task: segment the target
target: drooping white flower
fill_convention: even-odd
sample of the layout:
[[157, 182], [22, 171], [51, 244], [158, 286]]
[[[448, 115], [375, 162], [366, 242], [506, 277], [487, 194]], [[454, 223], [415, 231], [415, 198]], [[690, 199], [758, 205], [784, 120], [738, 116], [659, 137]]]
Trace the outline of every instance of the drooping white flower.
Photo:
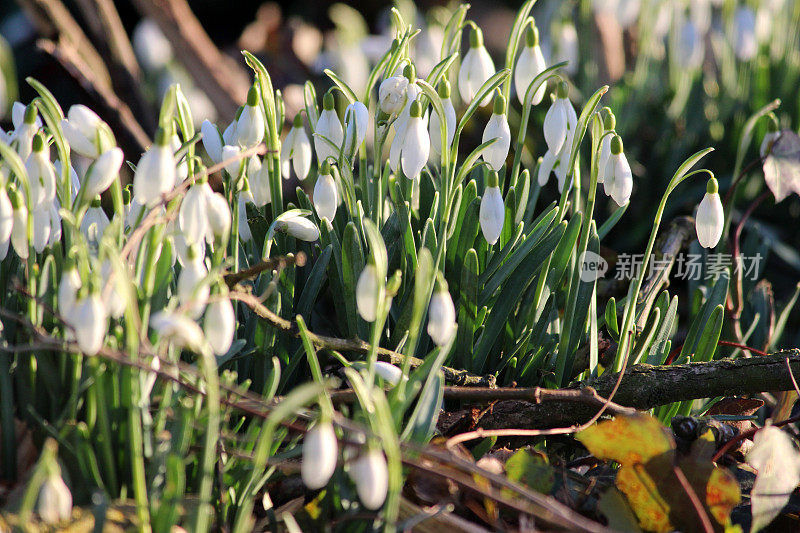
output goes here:
[[213, 162], [218, 165], [222, 160], [222, 149], [224, 142], [220, 133], [216, 125], [215, 125], [208, 120], [204, 120], [201, 125], [201, 131], [203, 139], [203, 145], [207, 153]]
[[43, 522], [49, 525], [56, 525], [71, 518], [72, 510], [72, 495], [60, 475], [54, 472], [49, 474], [41, 486], [38, 497], [37, 508], [36, 506], [37, 513]]
[[437, 346], [445, 346], [451, 339], [456, 329], [456, 318], [454, 305], [445, 282], [440, 281], [434, 294], [432, 295], [429, 308], [427, 331], [431, 338]]
[[[468, 104], [472, 102], [481, 87], [495, 72], [495, 67], [490, 55], [484, 45], [482, 31], [475, 26], [470, 34], [470, 46], [462, 61], [458, 77], [459, 91], [463, 101]], [[479, 105], [487, 106], [492, 99], [487, 95]]]
[[321, 112], [314, 131], [315, 136], [314, 140], [314, 144], [317, 156], [319, 162], [325, 161], [329, 156], [338, 159], [339, 151], [344, 138], [343, 128], [335, 109], [335, 103], [333, 93], [327, 92], [323, 99], [323, 111]]
[[377, 510], [383, 505], [388, 491], [388, 470], [386, 460], [382, 451], [376, 447], [370, 447], [353, 461], [349, 468], [349, 475], [355, 484], [360, 501], [366, 509]]
[[611, 154], [611, 141], [613, 136], [610, 132], [614, 131], [615, 125], [615, 117], [608, 109], [604, 119], [604, 135], [600, 144], [600, 153], [598, 159], [597, 183], [600, 184], [604, 183], [606, 167]]
[[206, 180], [201, 180], [190, 187], [182, 201], [178, 215], [178, 224], [187, 243], [191, 244], [199, 242], [206, 238], [210, 231], [207, 212], [208, 197], [214, 194]]
[[12, 119], [13, 129], [8, 132], [12, 135], [22, 127], [25, 121], [25, 117], [26, 113], [31, 113], [29, 120], [33, 120], [32, 124], [35, 126], [34, 133], [43, 127], [43, 123], [41, 119], [38, 115], [38, 112], [33, 105], [33, 109], [19, 101], [15, 101], [12, 105]]
[[557, 96], [546, 113], [543, 125], [544, 138], [549, 150], [554, 154], [558, 154], [567, 140], [569, 123], [568, 108], [572, 108], [567, 98], [567, 87], [564, 82], [558, 85]]
[[222, 149], [222, 161], [227, 162], [224, 167], [225, 169], [232, 178], [238, 178], [242, 171], [246, 166], [241, 157], [241, 148], [237, 145], [232, 145], [226, 144]]
[[62, 219], [59, 211], [60, 207], [57, 199], [48, 205], [48, 209], [50, 221], [50, 236], [47, 245], [52, 246], [61, 241], [62, 235], [62, 226], [61, 228]]
[[77, 104], [70, 107], [66, 119], [61, 122], [62, 129], [71, 149], [79, 154], [92, 159], [96, 158], [102, 153], [116, 144], [110, 129], [105, 122], [100, 119], [98, 115], [84, 105]]
[[236, 323], [234, 310], [230, 299], [226, 298], [221, 298], [213, 301], [206, 307], [204, 319], [204, 330], [205, 336], [214, 353], [219, 356], [226, 354], [231, 347], [235, 331]]
[[499, 186], [497, 173], [493, 171], [489, 175], [487, 186], [481, 201], [479, 213], [479, 220], [482, 232], [485, 238], [490, 245], [494, 245], [498, 240], [503, 228], [505, 220], [505, 207]]
[[606, 165], [603, 184], [605, 194], [610, 195], [617, 205], [622, 206], [629, 201], [632, 191], [633, 182], [631, 169], [626, 157], [623, 152], [623, 145], [620, 137], [616, 134], [611, 141], [611, 154]]
[[206, 239], [210, 241], [209, 237], [214, 237], [221, 240], [231, 233], [232, 217], [228, 203], [224, 196], [215, 192], [208, 196], [206, 205], [209, 228], [210, 231]]
[[13, 221], [10, 241], [14, 250], [20, 259], [27, 259], [29, 252], [29, 244], [27, 236], [28, 210], [24, 202], [20, 193], [14, 187], [10, 191], [10, 200], [12, 204], [12, 211]]
[[106, 259], [101, 265], [102, 291], [101, 296], [104, 304], [109, 315], [114, 318], [118, 318], [122, 316], [126, 308], [127, 301], [119, 289], [120, 285], [120, 277], [114, 273], [110, 260]]
[[698, 207], [695, 221], [697, 237], [700, 245], [705, 248], [714, 248], [718, 243], [722, 235], [724, 223], [724, 211], [720, 197], [718, 193], [718, 184], [716, 179], [712, 177], [707, 181], [707, 191]]
[[169, 41], [161, 31], [156, 22], [151, 19], [145, 18], [138, 23], [134, 29], [131, 40], [135, 54], [141, 65], [146, 71], [153, 72], [165, 67], [172, 60], [172, 47]]
[[163, 129], [159, 128], [155, 138], [155, 142], [143, 155], [137, 165], [133, 180], [133, 188], [134, 196], [143, 205], [153, 208], [160, 200], [162, 195], [172, 190], [176, 182], [176, 164], [173, 152], [169, 142], [169, 137]]
[[384, 284], [384, 280], [381, 280], [379, 274], [375, 265], [368, 263], [361, 272], [356, 287], [356, 299], [357, 309], [361, 317], [368, 322], [374, 322], [377, 318], [379, 302], [382, 294], [385, 290]]
[[375, 373], [383, 379], [387, 383], [392, 386], [396, 386], [403, 378], [402, 370], [396, 366], [384, 361], [375, 361]]
[[389, 115], [396, 113], [403, 109], [405, 103], [407, 90], [409, 81], [405, 76], [397, 75], [384, 80], [381, 84], [379, 90], [379, 105], [381, 110], [385, 113]]
[[428, 161], [430, 146], [430, 140], [426, 126], [422, 118], [422, 107], [419, 100], [415, 100], [412, 105], [408, 122], [405, 129], [405, 134], [402, 141], [402, 147], [400, 153], [400, 161], [403, 173], [407, 178], [416, 180]]
[[[515, 88], [519, 102], [524, 105], [525, 95], [534, 78], [546, 69], [546, 63], [539, 42], [539, 35], [538, 30], [535, 25], [531, 25], [526, 32], [525, 41], [525, 45], [517, 61], [514, 76]], [[533, 93], [530, 100], [532, 105], [537, 105], [543, 100], [546, 89], [546, 83], [541, 83], [540, 87]]]
[[331, 174], [331, 167], [327, 160], [322, 163], [320, 170], [320, 174], [316, 181], [313, 193], [313, 203], [319, 219], [326, 219], [331, 222], [334, 219], [339, 202], [337, 186]]
[[482, 158], [492, 170], [499, 171], [505, 162], [510, 148], [511, 138], [511, 134], [506, 114], [506, 105], [505, 98], [498, 92], [495, 97], [493, 113], [488, 122], [484, 130], [482, 138], [482, 144], [493, 139], [498, 139], [493, 144], [484, 149], [481, 155]]
[[90, 294], [77, 301], [73, 309], [73, 316], [70, 320], [70, 325], [75, 329], [75, 337], [81, 351], [85, 354], [91, 356], [96, 355], [102, 347], [105, 336], [108, 330], [108, 317], [106, 309], [98, 294]]
[[41, 205], [33, 210], [33, 243], [34, 249], [37, 253], [41, 253], [47, 245], [50, 239], [51, 226], [50, 207], [53, 203]]
[[[446, 130], [446, 134], [447, 150], [452, 144], [456, 127], [456, 116], [454, 107], [451, 98], [451, 90], [449, 82], [445, 79], [440, 83], [437, 91], [442, 103]], [[442, 153], [441, 146], [441, 129], [440, 119], [435, 109], [432, 109], [431, 116], [429, 123], [429, 134], [431, 146], [431, 155], [435, 154], [438, 155]]]
[[191, 318], [196, 319], [202, 315], [204, 309], [210, 293], [210, 289], [205, 279], [208, 275], [208, 271], [202, 258], [197, 255], [193, 257], [191, 247], [189, 253], [189, 260], [184, 266], [178, 278], [177, 290], [178, 298], [182, 305], [187, 309], [187, 313]]
[[25, 163], [26, 172], [30, 183], [30, 187], [31, 199], [34, 204], [30, 207], [37, 208], [53, 201], [56, 193], [56, 184], [54, 168], [49, 158], [49, 148], [45, 145], [44, 140], [41, 134], [37, 134], [34, 138], [32, 144], [32, 150]]
[[[268, 165], [261, 165], [260, 169], [256, 172], [249, 175], [249, 182], [254, 204], [258, 207], [262, 207], [271, 202], [271, 188], [269, 176], [269, 169]], [[309, 155], [310, 153], [310, 144], [309, 146]]]
[[152, 315], [150, 322], [150, 326], [159, 334], [160, 338], [169, 342], [180, 348], [186, 348], [198, 353], [202, 352], [206, 345], [206, 341], [202, 330], [196, 322], [188, 317], [184, 314], [173, 311], [160, 311]]
[[347, 106], [344, 117], [346, 126], [345, 137], [345, 154], [354, 154], [366, 137], [369, 121], [369, 112], [365, 105], [360, 101], [356, 101]]
[[537, 181], [540, 186], [544, 186], [547, 184], [550, 175], [556, 162], [556, 156], [552, 151], [548, 149], [542, 158], [540, 158], [537, 174]]
[[408, 81], [408, 85], [406, 89], [406, 96], [404, 104], [397, 117], [393, 122], [393, 126], [396, 132], [396, 138], [403, 139], [411, 114], [411, 107], [414, 101], [418, 99], [422, 91], [416, 81], [416, 70], [413, 64], [408, 63], [403, 70], [403, 75]]
[[264, 116], [259, 106], [259, 96], [257, 86], [252, 86], [248, 93], [247, 102], [238, 118], [236, 127], [237, 141], [238, 145], [245, 149], [253, 148], [261, 142], [264, 136], [265, 130]]
[[320, 235], [318, 227], [310, 220], [300, 215], [293, 215], [280, 220], [275, 223], [276, 230], [284, 232], [294, 237], [307, 242], [312, 242], [317, 240]]
[[61, 316], [69, 322], [74, 314], [74, 308], [78, 291], [81, 287], [81, 279], [76, 267], [72, 265], [63, 272], [58, 289], [58, 309]]
[[5, 187], [0, 187], [0, 243], [7, 243], [11, 237], [14, 221], [14, 210], [10, 199]]
[[24, 108], [23, 120], [20, 126], [15, 126], [14, 139], [18, 144], [16, 150], [22, 161], [26, 161], [31, 153], [34, 137], [41, 128], [41, 121], [38, 116], [37, 108], [33, 103]]
[[103, 234], [110, 223], [108, 216], [105, 213], [101, 206], [101, 200], [99, 196], [96, 196], [87, 210], [81, 222], [80, 229], [89, 243], [95, 247], [98, 245]]
[[568, 62], [563, 71], [572, 76], [577, 73], [578, 67], [579, 52], [578, 35], [575, 26], [571, 23], [564, 23], [557, 27], [552, 40], [554, 44], [553, 63]]
[[306, 487], [312, 490], [320, 489], [326, 485], [336, 469], [338, 457], [338, 444], [335, 432], [331, 423], [326, 421], [320, 421], [306, 433], [303, 440], [302, 450], [301, 477]]
[[290, 178], [290, 169], [293, 168], [298, 179], [305, 180], [308, 175], [312, 161], [312, 151], [311, 144], [303, 126], [302, 116], [298, 113], [295, 117], [293, 125], [281, 147], [280, 157], [282, 174], [285, 180]]
[[237, 198], [239, 213], [239, 221], [238, 232], [240, 240], [244, 242], [252, 240], [252, 235], [249, 224], [246, 205], [253, 202], [253, 197], [248, 188], [244, 188], [240, 193]]
[[90, 198], [105, 192], [118, 176], [124, 157], [122, 150], [116, 146], [100, 155], [99, 158], [90, 165], [84, 178], [85, 196]]

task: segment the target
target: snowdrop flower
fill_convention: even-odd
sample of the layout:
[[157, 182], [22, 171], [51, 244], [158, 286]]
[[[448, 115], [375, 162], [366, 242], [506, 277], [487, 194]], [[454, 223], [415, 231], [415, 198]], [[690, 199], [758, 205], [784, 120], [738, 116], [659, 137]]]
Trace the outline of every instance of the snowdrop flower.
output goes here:
[[29, 252], [29, 244], [27, 236], [28, 210], [24, 203], [22, 196], [16, 188], [9, 189], [9, 196], [12, 207], [12, 215], [13, 221], [10, 239], [14, 250], [20, 259], [27, 259]]
[[249, 224], [247, 213], [246, 204], [253, 202], [253, 197], [252, 195], [247, 187], [247, 183], [245, 180], [245, 188], [240, 193], [237, 198], [239, 213], [239, 220], [238, 233], [241, 240], [245, 242], [252, 240], [252, 235]]
[[448, 291], [447, 284], [441, 277], [437, 281], [437, 286], [436, 290], [431, 298], [429, 309], [427, 331], [431, 338], [437, 346], [445, 346], [451, 339], [456, 330], [455, 313], [454, 305], [451, 297]]
[[101, 268], [101, 274], [103, 290], [101, 294], [103, 302], [109, 315], [114, 318], [118, 318], [122, 316], [126, 307], [126, 300], [118, 288], [120, 285], [120, 277], [114, 273], [111, 263], [108, 259], [103, 261]]
[[383, 505], [388, 491], [388, 470], [386, 460], [382, 451], [375, 447], [371, 446], [351, 464], [348, 473], [355, 484], [360, 501], [366, 509], [377, 510]]
[[346, 141], [345, 148], [345, 153], [351, 157], [366, 138], [369, 121], [369, 112], [365, 105], [360, 101], [356, 101], [347, 106], [344, 117], [346, 126], [345, 137]]
[[409, 63], [403, 68], [403, 76], [409, 81], [406, 91], [406, 96], [404, 105], [393, 124], [398, 136], [402, 138], [410, 117], [411, 106], [415, 100], [417, 100], [421, 93], [421, 89], [416, 82], [416, 70], [413, 64]]
[[220, 356], [226, 354], [231, 347], [235, 331], [236, 323], [234, 309], [231, 300], [219, 294], [220, 298], [213, 301], [206, 307], [204, 319], [204, 330], [205, 336], [211, 348], [216, 355]]
[[161, 31], [156, 22], [150, 19], [145, 18], [135, 27], [132, 37], [132, 43], [135, 54], [144, 69], [151, 72], [156, 71], [167, 66], [172, 58], [172, 48], [170, 42]]
[[95, 113], [86, 106], [78, 104], [70, 107], [67, 118], [61, 122], [62, 129], [71, 149], [81, 155], [92, 159], [96, 158], [108, 148], [113, 147], [116, 143], [110, 129], [104, 121]]
[[303, 241], [310, 242], [316, 241], [320, 235], [318, 227], [311, 220], [299, 215], [294, 215], [275, 222], [275, 226], [276, 230], [284, 232]]
[[497, 171], [491, 171], [487, 181], [487, 186], [481, 201], [479, 216], [479, 220], [482, 232], [485, 238], [490, 245], [494, 245], [498, 240], [503, 228], [505, 219], [505, 207], [499, 185]]
[[578, 35], [575, 26], [571, 23], [565, 23], [558, 27], [555, 34], [554, 39], [555, 46], [554, 63], [567, 62], [564, 70], [568, 75], [573, 75], [577, 72], [579, 55]]
[[493, 139], [498, 139], [493, 144], [484, 149], [481, 156], [492, 170], [499, 171], [505, 162], [509, 151], [511, 140], [511, 134], [506, 114], [506, 102], [504, 97], [498, 92], [494, 100], [494, 108], [493, 113], [484, 130], [482, 138], [482, 144]]
[[430, 141], [427, 129], [422, 117], [422, 107], [419, 101], [415, 100], [411, 106], [410, 115], [403, 137], [399, 156], [403, 173], [407, 178], [416, 180], [424, 167], [429, 157], [430, 145]]
[[701, 246], [705, 248], [714, 248], [718, 243], [722, 235], [724, 223], [724, 212], [721, 200], [718, 191], [718, 181], [712, 176], [707, 182], [707, 188], [706, 193], [698, 207], [697, 211], [695, 224], [698, 240]]
[[232, 217], [228, 203], [224, 196], [215, 192], [207, 197], [206, 205], [209, 229], [209, 233], [206, 238], [211, 242], [208, 238], [215, 238], [227, 243], [226, 238], [230, 233], [232, 222]]
[[54, 168], [49, 158], [49, 148], [45, 145], [44, 140], [41, 134], [37, 134], [34, 138], [32, 144], [32, 150], [25, 163], [25, 168], [30, 184], [30, 190], [33, 207], [37, 208], [53, 201], [56, 193], [56, 184]]
[[56, 525], [71, 518], [72, 510], [72, 496], [67, 486], [61, 477], [57, 472], [51, 472], [42, 484], [39, 492], [37, 506], [37, 513], [44, 523], [51, 525]]
[[98, 294], [90, 294], [76, 301], [69, 323], [74, 328], [76, 340], [81, 351], [85, 354], [91, 356], [96, 355], [102, 347], [107, 330], [108, 315], [105, 307]]
[[633, 183], [632, 174], [628, 161], [623, 152], [623, 146], [621, 138], [616, 134], [611, 141], [610, 148], [611, 152], [606, 165], [604, 173], [604, 191], [606, 195], [611, 196], [617, 205], [622, 206], [626, 204], [629, 200], [631, 195]]
[[[253, 199], [254, 205], [261, 207], [271, 202], [271, 194], [268, 165], [262, 165], [258, 171], [249, 176], [249, 182]], [[310, 153], [310, 143], [309, 145], [309, 155]]]
[[[468, 104], [472, 102], [481, 87], [495, 72], [494, 64], [484, 45], [482, 31], [474, 26], [470, 35], [470, 46], [462, 61], [458, 77], [459, 90], [463, 101]], [[486, 96], [480, 105], [485, 107], [490, 101], [490, 97]]]
[[222, 149], [222, 161], [226, 161], [224, 168], [233, 179], [238, 178], [242, 170], [245, 166], [240, 156], [242, 151], [239, 146], [226, 144]]
[[567, 140], [570, 123], [570, 110], [574, 111], [568, 99], [568, 87], [564, 81], [558, 85], [555, 99], [546, 113], [543, 125], [543, 131], [546, 143], [550, 152], [557, 155], [561, 150]]
[[106, 191], [113, 182], [118, 176], [124, 157], [122, 150], [116, 146], [100, 155], [99, 158], [90, 165], [84, 178], [85, 193], [87, 197], [93, 197]]
[[734, 16], [734, 31], [732, 36], [734, 49], [736, 55], [740, 60], [745, 61], [753, 59], [756, 55], [758, 51], [758, 43], [756, 37], [756, 15], [752, 8], [742, 5], [736, 9]]
[[264, 136], [265, 130], [265, 126], [264, 117], [259, 106], [259, 95], [256, 86], [252, 86], [248, 92], [247, 101], [238, 118], [236, 126], [237, 142], [244, 149], [253, 148], [261, 142]]
[[302, 116], [298, 113], [294, 119], [293, 126], [288, 134], [281, 147], [280, 157], [282, 173], [284, 179], [289, 179], [290, 175], [290, 168], [293, 168], [299, 180], [305, 180], [308, 175], [311, 166], [312, 158], [312, 151], [311, 144], [303, 126]]
[[769, 120], [767, 127], [767, 132], [764, 136], [761, 144], [759, 150], [761, 158], [765, 158], [772, 149], [776, 140], [780, 137], [780, 129], [778, 121], [774, 114], [770, 113], [768, 116]]
[[331, 174], [331, 167], [327, 159], [322, 164], [320, 170], [320, 174], [316, 182], [313, 193], [313, 202], [316, 212], [320, 219], [326, 219], [331, 222], [334, 219], [339, 202], [338, 195], [337, 186]]
[[410, 81], [404, 76], [398, 75], [386, 79], [381, 84], [379, 88], [379, 105], [381, 110], [388, 115], [402, 111], [406, 98], [406, 92]]
[[330, 157], [338, 159], [339, 152], [344, 136], [343, 128], [335, 109], [334, 93], [328, 91], [323, 98], [323, 110], [320, 115], [316, 125], [314, 143], [318, 161], [323, 161]]
[[0, 187], [0, 244], [4, 244], [7, 245], [12, 233], [14, 221], [14, 209], [6, 189], [5, 187]]
[[41, 129], [41, 124], [35, 104], [29, 104], [24, 110], [23, 121], [21, 125], [15, 128], [14, 137], [18, 144], [16, 150], [21, 159], [25, 162], [31, 153], [35, 134]]
[[62, 237], [62, 230], [61, 225], [62, 219], [59, 211], [60, 207], [57, 199], [48, 205], [48, 210], [50, 221], [49, 223], [50, 227], [50, 236], [47, 245], [50, 246], [54, 245], [60, 242]]
[[208, 120], [204, 120], [201, 125], [201, 131], [203, 139], [203, 145], [207, 153], [213, 162], [218, 165], [222, 160], [222, 149], [224, 142], [222, 136], [219, 132], [218, 127]]
[[402, 370], [396, 366], [384, 361], [375, 361], [375, 373], [384, 380], [384, 381], [392, 386], [396, 386], [403, 378]]
[[30, 113], [36, 118], [33, 118], [33, 123], [35, 126], [34, 133], [43, 127], [43, 123], [36, 110], [37, 109], [28, 110], [29, 106], [24, 105], [23, 102], [15, 101], [12, 106], [12, 118], [13, 130], [9, 130], [9, 135], [13, 137], [16, 131], [20, 129], [25, 121], [25, 117], [26, 113]]
[[604, 110], [603, 124], [604, 134], [600, 146], [600, 152], [598, 160], [597, 183], [599, 184], [604, 183], [604, 179], [606, 166], [611, 153], [611, 140], [613, 136], [610, 132], [613, 132], [616, 124], [615, 117], [609, 108], [605, 106]]
[[105, 213], [101, 206], [101, 200], [100, 196], [96, 196], [92, 201], [83, 218], [80, 225], [80, 229], [89, 243], [94, 246], [98, 245], [105, 230], [110, 223], [108, 216]]
[[[524, 105], [525, 95], [534, 78], [546, 69], [546, 63], [539, 42], [539, 32], [535, 25], [531, 25], [526, 32], [525, 41], [525, 45], [517, 61], [514, 76], [515, 88], [519, 102]], [[531, 105], [538, 105], [543, 99], [546, 89], [546, 83], [542, 83], [531, 98]]]
[[539, 158], [539, 164], [537, 174], [537, 183], [542, 187], [546, 185], [553, 170], [553, 168], [556, 162], [556, 156], [549, 148], [545, 153], [543, 157]]
[[207, 205], [209, 196], [214, 194], [212, 189], [208, 184], [206, 178], [202, 178], [189, 188], [182, 201], [178, 215], [178, 224], [187, 243], [191, 244], [199, 242], [206, 238], [210, 231], [207, 213]]
[[160, 201], [161, 195], [170, 191], [174, 188], [176, 180], [176, 167], [174, 155], [169, 142], [169, 135], [160, 127], [155, 136], [155, 143], [144, 154], [137, 165], [133, 180], [133, 188], [134, 196], [144, 206], [153, 207]]
[[174, 311], [161, 311], [156, 313], [151, 317], [150, 326], [157, 332], [161, 339], [171, 343], [180, 348], [186, 348], [198, 353], [202, 353], [206, 345], [206, 343], [203, 332], [196, 322], [192, 320], [185, 315]]
[[321, 420], [306, 433], [303, 440], [302, 449], [301, 477], [306, 487], [312, 490], [320, 489], [328, 483], [336, 468], [338, 456], [338, 444], [333, 426], [329, 421]]
[[356, 297], [357, 309], [361, 317], [368, 322], [374, 322], [377, 318], [379, 302], [385, 289], [384, 280], [381, 280], [377, 269], [375, 265], [368, 263], [364, 268], [359, 276], [356, 288]]
[[69, 320], [73, 313], [78, 291], [82, 285], [80, 276], [77, 269], [73, 263], [66, 268], [62, 275], [58, 289], [58, 307], [60, 314], [65, 320]]
[[41, 253], [47, 245], [50, 239], [51, 225], [50, 206], [46, 204], [33, 209], [33, 243], [34, 249], [37, 253]]
[[187, 307], [187, 314], [194, 319], [199, 318], [203, 311], [209, 296], [210, 289], [205, 279], [209, 274], [202, 257], [190, 246], [188, 257], [189, 260], [178, 277], [177, 292], [179, 300], [182, 305]]
[[[447, 150], [452, 144], [456, 127], [456, 116], [454, 107], [451, 98], [451, 89], [450, 84], [445, 78], [439, 85], [437, 91], [442, 103], [446, 130]], [[429, 125], [429, 135], [431, 146], [431, 153], [442, 154], [441, 143], [441, 129], [440, 119], [434, 108], [432, 110]]]

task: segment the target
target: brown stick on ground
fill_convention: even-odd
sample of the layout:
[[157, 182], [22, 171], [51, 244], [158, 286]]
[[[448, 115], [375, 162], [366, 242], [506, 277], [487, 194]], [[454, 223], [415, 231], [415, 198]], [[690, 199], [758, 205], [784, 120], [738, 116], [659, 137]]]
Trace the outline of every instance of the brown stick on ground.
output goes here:
[[248, 73], [238, 64], [231, 59], [223, 55], [210, 38], [194, 14], [185, 0], [135, 0], [134, 3], [142, 14], [153, 19], [172, 44], [176, 54], [193, 78], [215, 104], [223, 120], [232, 120], [239, 105], [244, 103], [250, 85]]
[[[613, 400], [618, 405], [644, 410], [679, 401], [714, 397], [752, 394], [767, 391], [792, 390], [793, 386], [787, 363], [787, 358], [795, 375], [800, 374], [800, 349], [794, 349], [775, 353], [765, 357], [672, 365], [657, 366], [644, 364], [636, 365], [628, 369]], [[547, 428], [573, 425], [584, 422], [593, 416], [597, 409], [589, 404], [570, 401], [550, 401], [539, 404], [527, 401], [500, 401], [480, 420], [480, 426], [485, 429], [518, 428]], [[601, 377], [590, 384], [601, 397], [608, 397], [617, 378], [617, 373]]]

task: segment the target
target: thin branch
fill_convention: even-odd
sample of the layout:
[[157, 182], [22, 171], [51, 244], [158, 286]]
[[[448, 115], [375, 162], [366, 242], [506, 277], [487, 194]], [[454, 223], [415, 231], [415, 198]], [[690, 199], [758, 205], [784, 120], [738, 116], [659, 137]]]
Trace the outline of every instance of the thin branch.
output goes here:
[[281, 256], [266, 259], [246, 269], [233, 273], [225, 274], [224, 281], [230, 289], [234, 288], [238, 283], [245, 280], [254, 278], [264, 271], [278, 270], [293, 265], [301, 267], [306, 264], [306, 256], [304, 252], [299, 252], [293, 256]]

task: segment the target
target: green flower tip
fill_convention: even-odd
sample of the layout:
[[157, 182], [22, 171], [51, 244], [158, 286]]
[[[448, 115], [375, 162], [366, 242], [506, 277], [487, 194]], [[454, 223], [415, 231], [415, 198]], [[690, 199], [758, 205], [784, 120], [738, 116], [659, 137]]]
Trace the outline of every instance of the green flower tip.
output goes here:
[[16, 211], [23, 207], [24, 203], [22, 196], [20, 192], [15, 184], [11, 184], [8, 188], [8, 193], [12, 206], [12, 210]]
[[451, 94], [451, 87], [449, 82], [447, 79], [443, 79], [438, 86], [438, 94], [441, 99], [445, 99], [450, 98]]
[[42, 152], [44, 148], [44, 139], [41, 133], [37, 133], [33, 138], [32, 147], [33, 152]]
[[623, 153], [623, 143], [621, 137], [615, 134], [611, 141], [610, 147], [611, 153], [617, 155]]
[[410, 116], [413, 117], [418, 118], [422, 116], [422, 106], [419, 100], [414, 100], [411, 105], [410, 110]]
[[295, 128], [302, 128], [303, 126], [303, 119], [301, 113], [299, 113], [294, 117], [293, 126]]
[[24, 123], [29, 124], [34, 124], [36, 120], [38, 111], [34, 104], [29, 104], [25, 110], [24, 119]]
[[718, 182], [715, 177], [711, 177], [707, 182], [707, 186], [706, 188], [707, 194], [718, 194]]
[[779, 131], [780, 127], [778, 120], [774, 113], [770, 113], [766, 116], [768, 116], [768, 124], [767, 126], [768, 132], [773, 133]]
[[609, 131], [614, 130], [616, 125], [616, 121], [615, 116], [609, 107], [605, 107], [601, 110], [603, 111], [603, 126], [605, 131]]
[[476, 48], [483, 47], [484, 43], [482, 31], [476, 26], [474, 26], [470, 35], [470, 48]]
[[413, 83], [416, 79], [416, 71], [414, 66], [412, 63], [408, 63], [404, 68], [403, 73], [404, 77], [406, 77], [409, 81]]
[[247, 101], [247, 105], [251, 107], [255, 107], [258, 105], [259, 95], [257, 87], [254, 85], [248, 90]]
[[505, 114], [506, 110], [506, 101], [503, 95], [498, 91], [497, 92], [494, 99], [493, 106], [493, 113], [497, 115], [501, 115]]
[[569, 94], [569, 87], [567, 83], [563, 81], [558, 84], [557, 91], [557, 98], [567, 98]]
[[533, 22], [528, 28], [525, 37], [526, 47], [534, 47], [539, 45], [539, 34], [538, 29], [535, 25]]
[[399, 46], [399, 40], [398, 38], [394, 38], [392, 41], [390, 49], [392, 53], [393, 52], [396, 51]]
[[130, 188], [131, 187], [125, 187], [122, 191], [123, 200], [123, 204], [126, 205], [130, 205], [130, 204], [132, 200], [132, 194]]
[[97, 195], [92, 199], [91, 203], [91, 207], [94, 208], [99, 208], [101, 205], [101, 195]]
[[156, 132], [154, 140], [154, 144], [158, 146], [167, 146], [169, 143], [169, 139], [170, 135], [168, 131], [166, 131], [165, 127], [159, 127]]
[[325, 159], [322, 163], [320, 167], [320, 175], [327, 175], [331, 174], [331, 166], [328, 160], [329, 159]]
[[499, 187], [499, 177], [497, 171], [492, 170], [488, 175], [487, 180], [487, 187], [491, 188], [495, 188]]
[[323, 102], [323, 110], [333, 110], [335, 103], [333, 92], [329, 91], [324, 95]]
[[437, 271], [436, 278], [436, 292], [448, 292], [449, 289], [448, 284], [444, 277], [441, 273], [441, 271]]

